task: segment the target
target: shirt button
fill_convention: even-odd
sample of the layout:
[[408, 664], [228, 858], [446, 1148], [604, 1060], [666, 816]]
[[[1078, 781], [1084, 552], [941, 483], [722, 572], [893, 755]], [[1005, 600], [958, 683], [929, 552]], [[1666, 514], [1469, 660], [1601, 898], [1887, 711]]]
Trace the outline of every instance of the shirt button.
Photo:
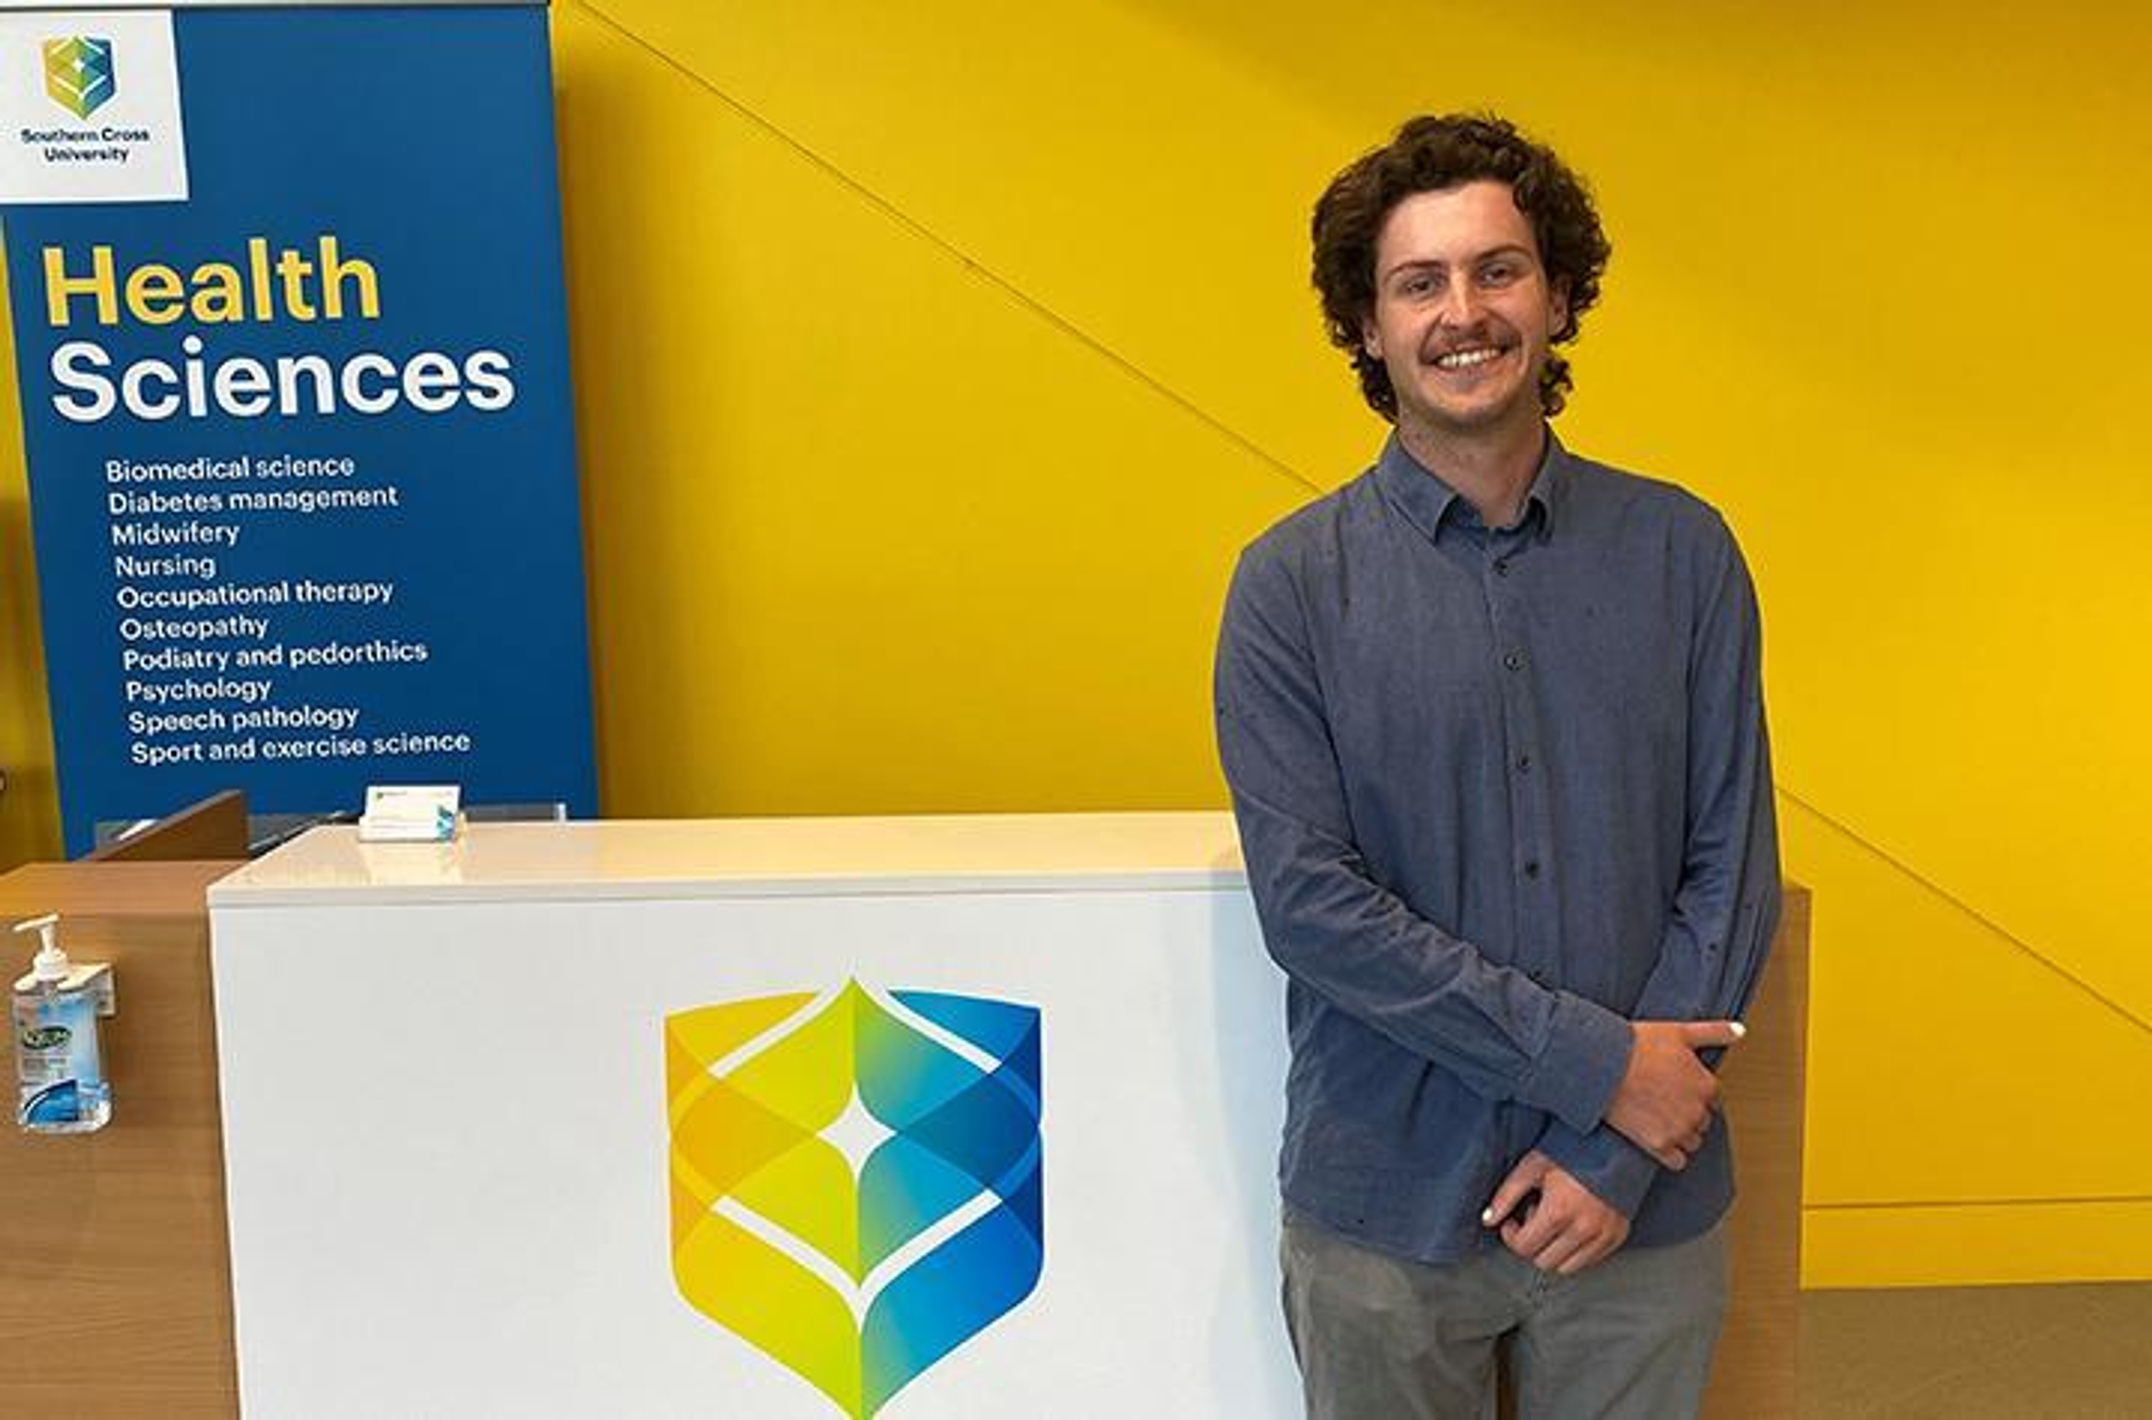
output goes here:
[[1532, 757], [1528, 754], [1520, 754], [1516, 761], [1516, 766], [1520, 773], [1528, 773], [1532, 767]]
[[1524, 658], [1521, 652], [1512, 651], [1506, 654], [1503, 659], [1503, 663], [1506, 668], [1512, 671], [1520, 670], [1524, 663]]
[[1523, 866], [1523, 871], [1528, 878], [1536, 879], [1540, 873], [1540, 864], [1538, 860], [1528, 860]]
[[1493, 570], [1498, 577], [1506, 577], [1511, 569], [1507, 558], [1496, 560], [1493, 564]]

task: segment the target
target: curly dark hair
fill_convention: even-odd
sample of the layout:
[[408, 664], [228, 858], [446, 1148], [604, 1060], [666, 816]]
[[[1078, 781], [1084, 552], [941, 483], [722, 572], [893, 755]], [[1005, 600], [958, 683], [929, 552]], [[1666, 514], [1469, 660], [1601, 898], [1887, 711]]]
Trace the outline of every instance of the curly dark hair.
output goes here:
[[[1374, 309], [1377, 240], [1391, 211], [1407, 197], [1488, 178], [1510, 184], [1516, 204], [1530, 222], [1550, 281], [1567, 294], [1567, 319], [1551, 336], [1556, 345], [1575, 340], [1582, 314], [1595, 303], [1611, 248], [1584, 182], [1549, 149], [1528, 139], [1506, 120], [1484, 113], [1414, 117], [1404, 123], [1389, 143], [1363, 155], [1335, 177], [1315, 205], [1312, 218], [1313, 274], [1331, 343], [1349, 354], [1368, 405], [1394, 423], [1398, 413], [1397, 396], [1383, 363], [1363, 348], [1363, 325]], [[1572, 382], [1568, 361], [1550, 353], [1540, 377], [1540, 406], [1549, 417], [1560, 412]]]

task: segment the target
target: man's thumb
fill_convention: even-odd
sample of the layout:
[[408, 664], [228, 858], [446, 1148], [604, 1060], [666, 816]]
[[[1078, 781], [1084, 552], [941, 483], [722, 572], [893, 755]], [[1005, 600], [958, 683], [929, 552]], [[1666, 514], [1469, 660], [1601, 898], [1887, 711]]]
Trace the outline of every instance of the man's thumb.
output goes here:
[[1490, 1227], [1498, 1226], [1511, 1213], [1538, 1184], [1545, 1171], [1543, 1167], [1537, 1167], [1537, 1155], [1527, 1155], [1502, 1182], [1481, 1217], [1482, 1225]]

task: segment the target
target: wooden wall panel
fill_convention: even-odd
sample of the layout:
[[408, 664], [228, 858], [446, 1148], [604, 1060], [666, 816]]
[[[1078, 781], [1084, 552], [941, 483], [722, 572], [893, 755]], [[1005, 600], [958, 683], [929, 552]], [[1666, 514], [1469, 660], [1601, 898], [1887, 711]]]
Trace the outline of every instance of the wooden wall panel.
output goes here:
[[1792, 1420], [1800, 1345], [1800, 1262], [1810, 897], [1806, 889], [1788, 884], [1780, 926], [1765, 975], [1746, 1020], [1751, 1033], [1726, 1059], [1722, 1072], [1726, 1117], [1734, 1131], [1738, 1195], [1727, 1225], [1733, 1272], [1733, 1292], [1706, 1402], [1706, 1414], [1719, 1420]]

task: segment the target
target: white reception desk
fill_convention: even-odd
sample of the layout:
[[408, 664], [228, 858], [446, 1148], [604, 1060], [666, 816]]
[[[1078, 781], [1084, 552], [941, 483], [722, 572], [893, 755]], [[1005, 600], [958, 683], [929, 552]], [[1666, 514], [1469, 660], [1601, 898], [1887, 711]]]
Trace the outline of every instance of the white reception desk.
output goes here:
[[215, 885], [210, 895], [240, 1389], [250, 1415], [901, 1417], [1293, 1416], [1298, 1395], [1276, 1302], [1274, 1166], [1284, 1061], [1281, 978], [1262, 951], [1228, 815], [1191, 814], [473, 825], [456, 845], [365, 845], [348, 829], [320, 829]]

